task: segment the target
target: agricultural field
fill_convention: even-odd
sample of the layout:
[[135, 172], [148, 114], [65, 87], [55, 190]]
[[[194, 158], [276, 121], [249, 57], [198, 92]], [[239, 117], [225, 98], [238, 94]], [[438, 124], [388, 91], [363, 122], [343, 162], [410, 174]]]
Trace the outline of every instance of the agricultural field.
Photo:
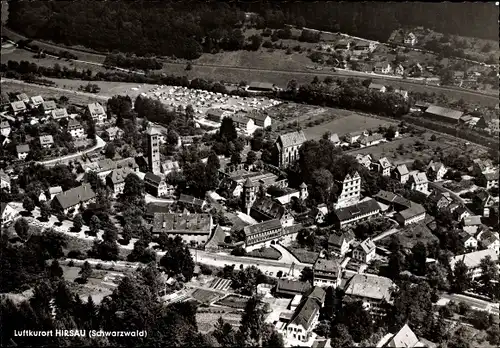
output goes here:
[[320, 139], [325, 132], [329, 131], [332, 133], [336, 133], [340, 136], [344, 135], [348, 133], [365, 129], [370, 129], [377, 128], [380, 126], [388, 126], [392, 124], [396, 125], [398, 123], [356, 114], [351, 112], [349, 116], [336, 119], [327, 123], [308, 128], [304, 130], [307, 139]]
[[271, 247], [269, 248], [265, 248], [254, 250], [248, 253], [246, 256], [265, 259], [278, 260], [282, 257], [281, 253], [277, 250]]
[[244, 309], [248, 300], [248, 298], [232, 294], [231, 294], [220, 300], [215, 303], [216, 305], [228, 307], [238, 309]]
[[221, 296], [220, 293], [206, 290], [202, 289], [196, 289], [191, 295], [192, 299], [193, 298], [202, 304], [209, 304], [216, 299]]
[[241, 319], [241, 312], [229, 311], [222, 311], [224, 312], [216, 311], [206, 311], [200, 312], [200, 311], [196, 313], [196, 321], [198, 326], [198, 330], [202, 333], [207, 333], [213, 331], [218, 320], [221, 316], [224, 321], [229, 323], [236, 329], [239, 327]]
[[[394, 164], [403, 164], [412, 163], [416, 158], [425, 162], [442, 151], [444, 156], [453, 153], [459, 149], [464, 154], [472, 158], [477, 158], [484, 155], [488, 152], [478, 146], [465, 146], [456, 140], [450, 138], [439, 134], [434, 134], [430, 132], [425, 132], [424, 134], [416, 136], [411, 136], [398, 139], [377, 145], [349, 151], [347, 153], [352, 156], [359, 154], [369, 154], [376, 157], [386, 157]], [[432, 135], [436, 135], [436, 140], [431, 140]], [[423, 144], [419, 146], [419, 142]]]

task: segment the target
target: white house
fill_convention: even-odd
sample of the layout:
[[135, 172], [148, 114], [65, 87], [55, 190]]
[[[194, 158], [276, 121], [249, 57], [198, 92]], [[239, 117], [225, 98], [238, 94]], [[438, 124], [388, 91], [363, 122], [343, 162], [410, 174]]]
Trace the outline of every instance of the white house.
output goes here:
[[485, 258], [486, 256], [490, 256], [494, 262], [498, 262], [498, 254], [492, 249], [487, 249], [460, 255], [455, 256], [450, 259], [450, 266], [452, 270], [454, 270], [456, 263], [460, 261], [464, 262], [467, 267], [472, 273], [472, 278], [475, 279], [481, 276], [481, 269], [480, 264], [481, 260]]
[[430, 180], [435, 181], [439, 181], [443, 180], [444, 175], [447, 173], [447, 169], [444, 165], [444, 164], [440, 162], [436, 162], [432, 160], [431, 160], [427, 167], [427, 176]]
[[384, 93], [388, 90], [387, 89], [384, 85], [375, 83], [370, 83], [370, 85], [368, 87], [369, 89], [374, 90], [379, 92]]
[[0, 124], [0, 134], [4, 136], [4, 137], [8, 137], [11, 132], [11, 128], [9, 123], [7, 122], [9, 121], [2, 121]]
[[39, 137], [41, 147], [44, 148], [49, 148], [53, 146], [54, 142], [52, 135], [44, 135]]
[[407, 44], [413, 46], [417, 43], [417, 39], [415, 35], [411, 32], [406, 35], [405, 34], [404, 40], [404, 44]]
[[417, 172], [419, 173], [414, 173], [409, 176], [409, 178], [408, 182], [410, 185], [411, 190], [413, 190], [421, 192], [425, 194], [429, 193], [428, 192], [428, 180], [425, 172]]
[[347, 282], [345, 289], [345, 295], [362, 301], [364, 309], [368, 311], [373, 315], [383, 315], [383, 309], [380, 305], [385, 301], [390, 302], [392, 291], [394, 287], [394, 283], [389, 278], [366, 274], [356, 274]]
[[465, 231], [460, 231], [459, 235], [461, 243], [465, 249], [470, 249], [468, 248], [476, 249], [478, 245], [478, 243], [477, 239], [472, 236]]
[[87, 205], [95, 202], [96, 195], [90, 186], [91, 185], [87, 183], [77, 187], [76, 187], [61, 193], [55, 196], [53, 200], [51, 205], [56, 211], [60, 211], [67, 215], [71, 213], [73, 215], [77, 213], [80, 208], [86, 208]]
[[387, 62], [379, 62], [381, 63], [376, 63], [374, 68], [374, 72], [382, 74], [388, 74], [392, 73], [393, 69], [391, 65]]
[[370, 238], [366, 239], [357, 246], [353, 251], [353, 259], [366, 263], [370, 263], [373, 258], [375, 257], [376, 251], [376, 247], [372, 240]]
[[105, 111], [102, 105], [101, 104], [96, 102], [97, 103], [92, 103], [87, 105], [87, 107], [86, 112], [87, 116], [92, 118], [96, 124], [101, 124], [106, 120], [107, 116]]
[[40, 96], [34, 96], [32, 97], [31, 98], [31, 107], [34, 108], [38, 108], [40, 106], [44, 103], [44, 99]]
[[402, 96], [404, 100], [408, 100], [409, 96], [408, 91], [401, 89], [396, 89], [395, 88], [394, 93], [398, 94]]
[[2, 201], [1, 206], [1, 213], [2, 225], [5, 225], [13, 221], [19, 214], [19, 212], [9, 203], [3, 203]]
[[51, 111], [50, 110], [51, 116], [54, 120], [56, 120], [65, 119], [69, 117], [68, 113], [66, 108], [58, 108]]
[[405, 75], [404, 74], [405, 70], [402, 64], [398, 64], [394, 69], [395, 74], [401, 76]]
[[68, 123], [67, 128], [68, 132], [70, 133], [73, 138], [83, 138], [85, 135], [85, 130], [81, 123], [75, 120], [71, 119]]
[[23, 160], [27, 157], [30, 151], [30, 148], [28, 144], [24, 144], [16, 146], [16, 151], [18, 155], [18, 159]]
[[111, 127], [106, 129], [106, 133], [110, 141], [121, 138], [124, 132], [120, 128], [115, 126], [116, 127]]
[[422, 205], [412, 202], [410, 208], [401, 211], [395, 215], [395, 218], [402, 226], [406, 226], [412, 224], [425, 220], [426, 214], [425, 208]]
[[25, 103], [22, 101], [15, 101], [17, 102], [13, 102], [9, 105], [11, 105], [11, 109], [14, 115], [24, 112], [27, 110]]

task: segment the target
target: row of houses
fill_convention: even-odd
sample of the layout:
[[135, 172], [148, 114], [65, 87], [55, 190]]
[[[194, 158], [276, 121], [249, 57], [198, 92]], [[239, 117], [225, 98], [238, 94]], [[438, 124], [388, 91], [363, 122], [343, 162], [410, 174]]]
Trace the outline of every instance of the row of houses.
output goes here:
[[261, 128], [266, 128], [272, 126], [272, 118], [264, 112], [257, 111], [245, 112], [234, 113], [230, 111], [222, 109], [208, 109], [206, 116], [207, 119], [217, 123], [221, 123], [224, 118], [231, 118], [236, 128], [242, 131], [247, 134], [252, 134], [256, 129]]

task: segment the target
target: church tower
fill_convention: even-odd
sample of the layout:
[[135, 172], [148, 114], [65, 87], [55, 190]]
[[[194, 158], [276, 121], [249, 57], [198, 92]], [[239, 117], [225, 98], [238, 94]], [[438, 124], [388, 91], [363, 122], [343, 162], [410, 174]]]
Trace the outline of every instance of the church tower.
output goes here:
[[152, 173], [157, 175], [161, 173], [160, 156], [160, 149], [159, 138], [161, 134], [158, 130], [153, 127], [147, 129], [148, 141], [148, 161], [149, 169]]
[[256, 199], [256, 195], [257, 187], [251, 182], [249, 178], [248, 177], [243, 186], [243, 198], [244, 212], [248, 215], [250, 215], [250, 210]]

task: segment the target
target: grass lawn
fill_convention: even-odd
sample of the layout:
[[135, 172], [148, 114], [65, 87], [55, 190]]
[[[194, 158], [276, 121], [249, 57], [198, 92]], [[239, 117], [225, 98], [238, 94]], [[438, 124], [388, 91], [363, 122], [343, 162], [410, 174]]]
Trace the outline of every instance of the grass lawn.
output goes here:
[[214, 292], [202, 289], [196, 289], [192, 294], [191, 296], [196, 300], [203, 304], [208, 304], [210, 303], [218, 297], [221, 296], [216, 292]]
[[349, 116], [336, 119], [327, 123], [308, 128], [304, 130], [307, 139], [320, 139], [325, 132], [328, 131], [336, 133], [340, 136], [344, 135], [348, 133], [365, 129], [372, 129], [381, 126], [387, 126], [391, 124], [397, 125], [397, 122], [393, 122], [364, 116], [357, 114], [351, 112]]
[[318, 257], [319, 253], [317, 252], [310, 251], [305, 249], [298, 248], [288, 247], [288, 249], [301, 263], [305, 263], [314, 264], [316, 261]]
[[[426, 245], [438, 240], [438, 239], [423, 222], [418, 224], [411, 225], [403, 229], [395, 234], [404, 248], [410, 249], [419, 242], [423, 242]], [[391, 238], [382, 238], [377, 243], [387, 248], [391, 242]]]
[[[133, 100], [142, 93], [145, 93], [155, 87], [154, 85], [146, 84], [129, 83], [119, 82], [97, 81], [88, 81], [93, 84], [97, 84], [102, 90], [97, 94], [99, 95], [111, 97], [115, 95], [129, 95]], [[49, 80], [54, 81], [57, 87], [62, 88], [73, 90], [78, 90], [79, 86], [84, 85], [88, 82], [86, 81], [78, 80], [49, 78]]]
[[248, 300], [248, 298], [242, 297], [235, 295], [228, 295], [228, 296], [216, 302], [215, 304], [232, 308], [240, 309], [244, 309]]
[[263, 248], [251, 251], [246, 256], [258, 258], [262, 258], [266, 259], [277, 260], [281, 259], [282, 255], [279, 251], [271, 247], [269, 248]]

